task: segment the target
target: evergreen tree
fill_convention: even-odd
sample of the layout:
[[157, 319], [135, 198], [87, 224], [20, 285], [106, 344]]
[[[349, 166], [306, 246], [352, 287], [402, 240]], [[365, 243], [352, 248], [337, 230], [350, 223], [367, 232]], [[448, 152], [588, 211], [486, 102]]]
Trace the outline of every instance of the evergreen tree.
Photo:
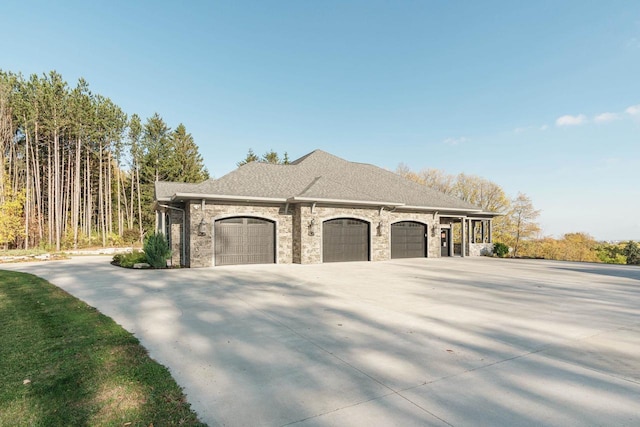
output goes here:
[[281, 161], [279, 156], [278, 153], [272, 149], [264, 154], [263, 155], [261, 159], [261, 162], [273, 164], [281, 164]]
[[285, 152], [283, 158], [281, 159], [278, 153], [272, 149], [263, 154], [261, 157], [258, 157], [250, 147], [245, 159], [237, 163], [238, 168], [239, 167], [252, 162], [257, 162], [273, 164], [282, 164], [286, 165], [291, 164], [287, 152]]
[[623, 252], [626, 257], [626, 261], [627, 265], [640, 265], [640, 246], [634, 241], [629, 241], [625, 246]]
[[197, 146], [194, 142], [192, 135], [186, 132], [186, 128], [183, 124], [179, 124], [175, 130], [171, 135], [172, 144], [175, 156], [175, 161], [177, 169], [174, 181], [183, 182], [200, 182], [209, 179], [209, 173], [204, 165], [202, 157], [199, 152]]
[[249, 148], [247, 155], [244, 160], [241, 161], [237, 163], [238, 168], [239, 167], [252, 162], [260, 160], [258, 156], [253, 152], [252, 148]]
[[141, 179], [143, 183], [148, 184], [158, 181], [170, 181], [177, 175], [177, 171], [172, 169], [171, 159], [172, 149], [172, 141], [170, 137], [170, 128], [157, 112], [152, 117], [148, 118], [143, 129], [142, 144], [144, 152], [141, 170]]

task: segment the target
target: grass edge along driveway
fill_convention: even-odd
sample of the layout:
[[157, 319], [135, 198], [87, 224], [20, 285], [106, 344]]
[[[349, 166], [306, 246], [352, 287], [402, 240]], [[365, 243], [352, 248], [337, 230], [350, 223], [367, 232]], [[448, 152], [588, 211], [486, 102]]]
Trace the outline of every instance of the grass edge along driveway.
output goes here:
[[51, 425], [132, 426], [203, 426], [188, 404], [182, 391], [165, 367], [152, 360], [136, 338], [108, 317], [44, 280], [33, 275], [0, 270], [0, 425], [25, 426]]

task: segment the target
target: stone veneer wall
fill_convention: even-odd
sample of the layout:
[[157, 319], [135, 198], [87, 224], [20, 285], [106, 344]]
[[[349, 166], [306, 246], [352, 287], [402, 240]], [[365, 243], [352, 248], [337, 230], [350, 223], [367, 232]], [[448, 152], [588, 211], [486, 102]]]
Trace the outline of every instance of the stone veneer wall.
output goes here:
[[[293, 238], [292, 247], [293, 251], [292, 256], [292, 262], [299, 264], [301, 263], [302, 243], [302, 235], [303, 233], [301, 219], [301, 205], [294, 205], [289, 208], [293, 211], [292, 224], [293, 228], [292, 233], [292, 240]], [[308, 230], [303, 230], [306, 231], [308, 234]]]
[[168, 210], [170, 228], [169, 237], [171, 253], [170, 264], [173, 266], [184, 266], [186, 260], [182, 260], [182, 244], [183, 236], [182, 232], [183, 226], [183, 216], [182, 212], [171, 209], [172, 210]]
[[[268, 219], [276, 223], [276, 263], [290, 263], [313, 264], [322, 262], [322, 225], [325, 220], [340, 218], [354, 218], [367, 221], [370, 225], [370, 260], [375, 261], [389, 260], [391, 253], [391, 224], [400, 221], [417, 221], [427, 225], [428, 257], [440, 257], [440, 247], [439, 232], [434, 238], [432, 231], [434, 223], [439, 224], [433, 213], [410, 211], [390, 211], [385, 209], [361, 207], [357, 208], [316, 205], [311, 214], [311, 205], [298, 204], [290, 205], [286, 214], [282, 203], [269, 205], [205, 203], [203, 212], [201, 201], [191, 201], [186, 203], [186, 218], [185, 233], [186, 241], [185, 254], [186, 260], [182, 264], [191, 267], [208, 267], [214, 265], [214, 225], [216, 220], [236, 216], [250, 216]], [[181, 251], [179, 244], [181, 237], [181, 229], [176, 225], [174, 236], [174, 217], [172, 212], [172, 249], [179, 263]], [[196, 234], [203, 217], [207, 225], [207, 233], [203, 236]], [[310, 235], [309, 224], [314, 219], [313, 235]], [[176, 211], [175, 218], [182, 222], [181, 213]], [[382, 223], [379, 234], [377, 226]]]
[[[268, 219], [276, 223], [276, 263], [292, 263], [293, 245], [293, 226], [292, 213], [293, 207], [289, 207], [289, 213], [284, 213], [284, 205], [278, 204], [269, 205], [235, 204], [211, 204], [205, 203], [203, 212], [201, 201], [191, 201], [187, 203], [189, 229], [194, 231], [189, 233], [189, 250], [190, 267], [208, 267], [214, 265], [214, 225], [216, 220], [237, 216], [250, 216]], [[203, 236], [198, 235], [197, 232], [200, 222], [204, 218], [207, 225], [207, 233]]]
[[469, 243], [469, 256], [487, 256], [493, 254], [493, 243]]
[[[391, 255], [391, 224], [400, 221], [415, 221], [427, 224], [428, 257], [440, 257], [439, 234], [433, 237], [431, 232], [435, 219], [432, 213], [404, 211], [397, 211], [391, 212], [385, 209], [360, 207], [359, 208], [328, 206], [317, 204], [311, 213], [311, 205], [297, 205], [295, 211], [300, 219], [301, 232], [300, 245], [300, 263], [305, 264], [322, 263], [322, 225], [324, 221], [339, 218], [354, 218], [367, 221], [370, 225], [370, 260], [375, 261], [389, 260]], [[315, 223], [314, 234], [310, 236], [308, 226], [313, 218]], [[378, 226], [382, 222], [382, 226], [378, 234]], [[297, 254], [294, 254], [294, 260], [298, 260]]]

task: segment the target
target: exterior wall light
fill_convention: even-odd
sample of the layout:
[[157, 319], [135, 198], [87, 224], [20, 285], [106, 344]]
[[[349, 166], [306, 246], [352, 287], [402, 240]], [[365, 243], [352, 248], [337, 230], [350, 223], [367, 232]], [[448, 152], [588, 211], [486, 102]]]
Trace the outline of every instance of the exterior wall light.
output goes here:
[[315, 234], [315, 219], [312, 218], [308, 225], [308, 235], [310, 236], [314, 236]]
[[198, 235], [201, 236], [206, 236], [207, 226], [207, 224], [204, 218], [202, 218], [198, 226]]
[[377, 231], [377, 236], [382, 236], [382, 232], [383, 224], [381, 220], [376, 227]]
[[434, 223], [432, 227], [432, 237], [435, 237], [438, 231], [439, 225], [436, 223]]

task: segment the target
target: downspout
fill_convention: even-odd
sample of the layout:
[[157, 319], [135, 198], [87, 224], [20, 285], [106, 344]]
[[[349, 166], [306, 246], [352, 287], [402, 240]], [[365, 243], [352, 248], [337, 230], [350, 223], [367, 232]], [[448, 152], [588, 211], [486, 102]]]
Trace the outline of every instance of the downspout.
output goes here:
[[164, 208], [176, 210], [182, 212], [183, 225], [182, 230], [181, 254], [182, 258], [181, 261], [186, 264], [186, 255], [185, 251], [186, 241], [185, 235], [186, 229], [186, 213], [184, 209], [179, 208], [167, 205], [164, 205], [160, 204], [158, 205]]

